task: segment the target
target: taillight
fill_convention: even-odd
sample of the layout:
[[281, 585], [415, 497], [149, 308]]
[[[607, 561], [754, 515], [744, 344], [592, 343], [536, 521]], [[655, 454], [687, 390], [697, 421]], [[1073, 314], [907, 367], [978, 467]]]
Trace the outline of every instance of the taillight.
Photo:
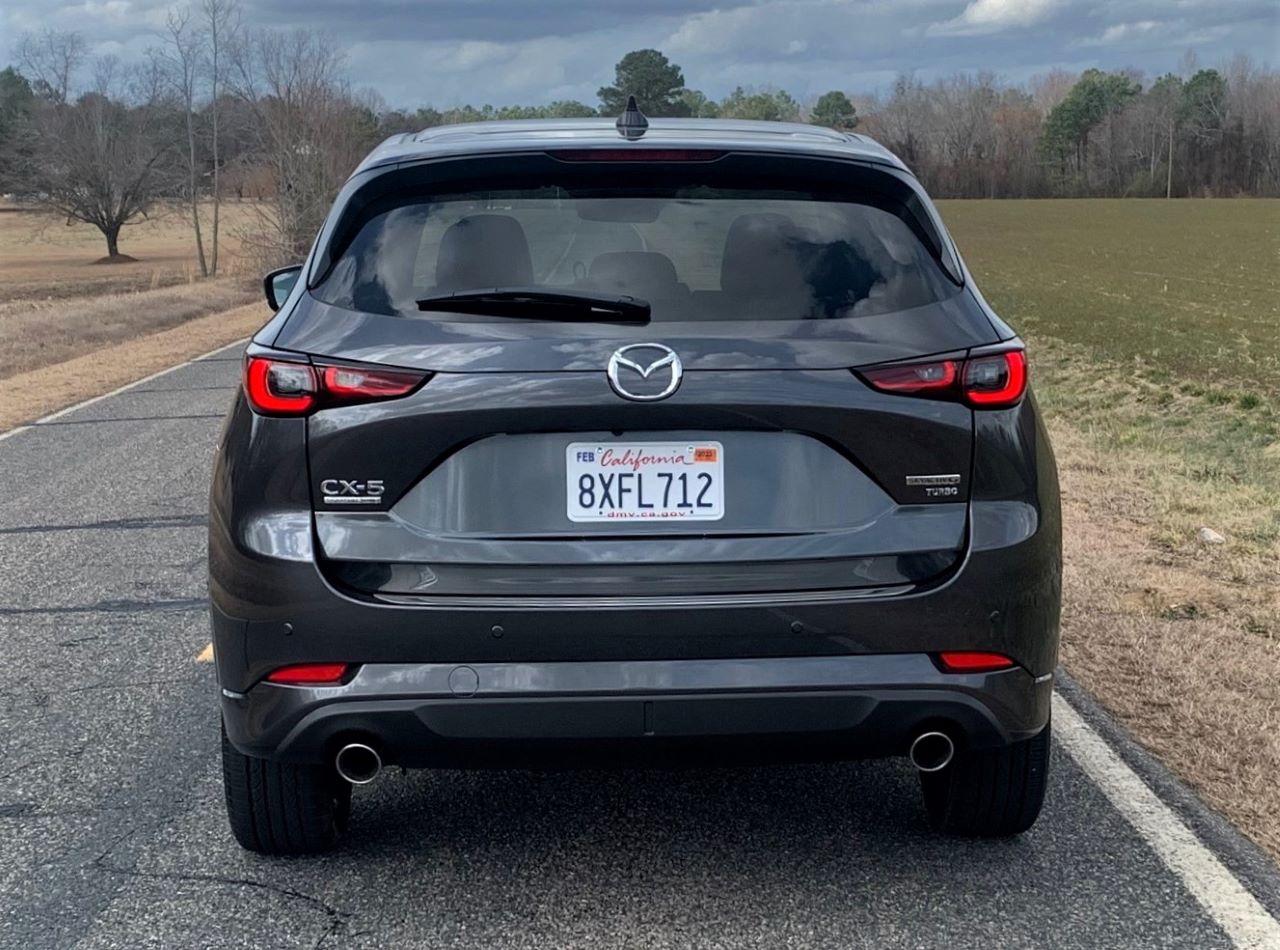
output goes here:
[[898, 394], [964, 401], [977, 408], [1005, 408], [1016, 404], [1026, 392], [1027, 372], [1025, 354], [1022, 350], [1010, 350], [1005, 352], [978, 355], [965, 360], [949, 359], [866, 368], [857, 372], [870, 385], [879, 390]]
[[414, 371], [342, 366], [314, 367], [308, 363], [251, 355], [246, 361], [244, 387], [252, 407], [260, 413], [268, 415], [301, 416], [319, 408], [404, 396], [411, 392], [425, 380], [428, 374]]
[[315, 405], [318, 383], [314, 369], [308, 364], [282, 361], [260, 357], [249, 357], [246, 362], [244, 389], [251, 404], [260, 413], [272, 415], [304, 415]]
[[945, 672], [964, 673], [989, 672], [1011, 668], [1016, 664], [1008, 657], [997, 653], [978, 651], [949, 651], [938, 654], [939, 662]]
[[422, 382], [425, 374], [410, 372], [377, 370], [336, 366], [326, 366], [322, 373], [323, 389], [326, 395], [341, 400], [391, 398], [407, 395]]
[[950, 390], [955, 387], [958, 374], [958, 361], [945, 360], [936, 362], [873, 368], [862, 372], [863, 377], [876, 388], [886, 391], [904, 393], [924, 393]]
[[1012, 405], [1021, 399], [1026, 387], [1026, 363], [1024, 351], [1016, 350], [1002, 353], [968, 359], [964, 364], [962, 385], [966, 399], [973, 405], [981, 407], [1000, 407]]
[[286, 685], [307, 686], [340, 685], [351, 665], [346, 663], [313, 663], [293, 665], [279, 668], [270, 673], [266, 678], [269, 682]]

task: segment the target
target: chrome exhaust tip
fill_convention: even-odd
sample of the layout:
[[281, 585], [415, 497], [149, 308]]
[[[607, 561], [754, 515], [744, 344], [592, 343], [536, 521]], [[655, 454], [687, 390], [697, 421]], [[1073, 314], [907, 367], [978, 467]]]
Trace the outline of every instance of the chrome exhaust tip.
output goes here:
[[341, 748], [337, 753], [334, 761], [335, 769], [340, 777], [353, 785], [363, 785], [372, 782], [381, 771], [382, 761], [377, 751], [370, 746], [362, 743], [349, 743]]
[[946, 767], [953, 760], [955, 749], [953, 741], [945, 732], [929, 731], [920, 734], [911, 744], [909, 754], [912, 764], [921, 772], [936, 772]]

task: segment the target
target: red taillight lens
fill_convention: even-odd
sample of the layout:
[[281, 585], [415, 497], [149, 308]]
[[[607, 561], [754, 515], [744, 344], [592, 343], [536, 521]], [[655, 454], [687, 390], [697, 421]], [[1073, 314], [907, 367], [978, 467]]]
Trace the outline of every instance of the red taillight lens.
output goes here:
[[339, 366], [314, 367], [307, 363], [251, 355], [246, 361], [244, 389], [253, 408], [261, 414], [279, 416], [301, 416], [319, 408], [373, 400], [393, 398], [406, 395], [422, 384], [428, 374], [422, 372]]
[[266, 678], [269, 682], [287, 685], [307, 685], [311, 686], [328, 685], [339, 685], [350, 667], [348, 663], [316, 663], [286, 666], [273, 671]]
[[969, 359], [965, 363], [963, 373], [963, 388], [966, 399], [973, 405], [983, 407], [1001, 407], [1015, 404], [1024, 395], [1027, 379], [1025, 353], [1020, 350]]
[[874, 368], [863, 371], [863, 377], [876, 388], [890, 392], [911, 393], [949, 390], [955, 386], [958, 375], [958, 361], [945, 360], [935, 362]]
[[1013, 667], [1016, 663], [1011, 659], [998, 653], [975, 651], [949, 651], [938, 654], [939, 661], [944, 671], [956, 673], [990, 672]]
[[318, 384], [316, 375], [311, 365], [259, 357], [249, 357], [246, 362], [245, 379], [245, 392], [253, 408], [261, 413], [271, 415], [301, 415], [309, 412], [315, 402]]
[[1026, 354], [1021, 350], [1010, 350], [1005, 352], [975, 356], [965, 360], [939, 360], [908, 364], [897, 364], [860, 370], [859, 375], [874, 388], [893, 393], [967, 402], [976, 408], [1005, 408], [1016, 404], [1025, 393], [1027, 382]]
[[335, 366], [326, 366], [322, 372], [324, 394], [340, 400], [390, 398], [406, 395], [423, 381], [424, 375], [420, 373], [376, 370]]

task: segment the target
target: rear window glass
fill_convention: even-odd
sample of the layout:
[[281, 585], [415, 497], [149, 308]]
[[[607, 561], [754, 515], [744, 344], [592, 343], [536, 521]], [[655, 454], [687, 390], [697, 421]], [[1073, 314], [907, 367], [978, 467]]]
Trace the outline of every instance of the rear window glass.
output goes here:
[[416, 301], [427, 296], [499, 288], [571, 289], [634, 297], [649, 302], [653, 321], [826, 319], [879, 314], [933, 303], [958, 291], [904, 216], [867, 204], [789, 193], [722, 190], [703, 186], [659, 194], [571, 193], [559, 187], [408, 198], [367, 218], [313, 292], [322, 300], [347, 309], [436, 320], [473, 322], [501, 318], [419, 311]]

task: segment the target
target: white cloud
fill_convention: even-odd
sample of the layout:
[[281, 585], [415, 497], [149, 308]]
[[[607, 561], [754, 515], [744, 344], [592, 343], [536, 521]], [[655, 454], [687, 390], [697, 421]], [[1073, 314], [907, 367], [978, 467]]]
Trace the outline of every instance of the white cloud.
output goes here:
[[1044, 19], [1053, 12], [1058, 0], [972, 0], [959, 16], [947, 21], [931, 24], [926, 32], [930, 35], [981, 35], [999, 32], [1011, 28], [1027, 27]]
[[1082, 47], [1101, 46], [1106, 46], [1138, 38], [1150, 33], [1161, 26], [1160, 22], [1152, 20], [1144, 20], [1135, 22], [1116, 24], [1108, 27], [1098, 36], [1083, 39], [1074, 44]]

